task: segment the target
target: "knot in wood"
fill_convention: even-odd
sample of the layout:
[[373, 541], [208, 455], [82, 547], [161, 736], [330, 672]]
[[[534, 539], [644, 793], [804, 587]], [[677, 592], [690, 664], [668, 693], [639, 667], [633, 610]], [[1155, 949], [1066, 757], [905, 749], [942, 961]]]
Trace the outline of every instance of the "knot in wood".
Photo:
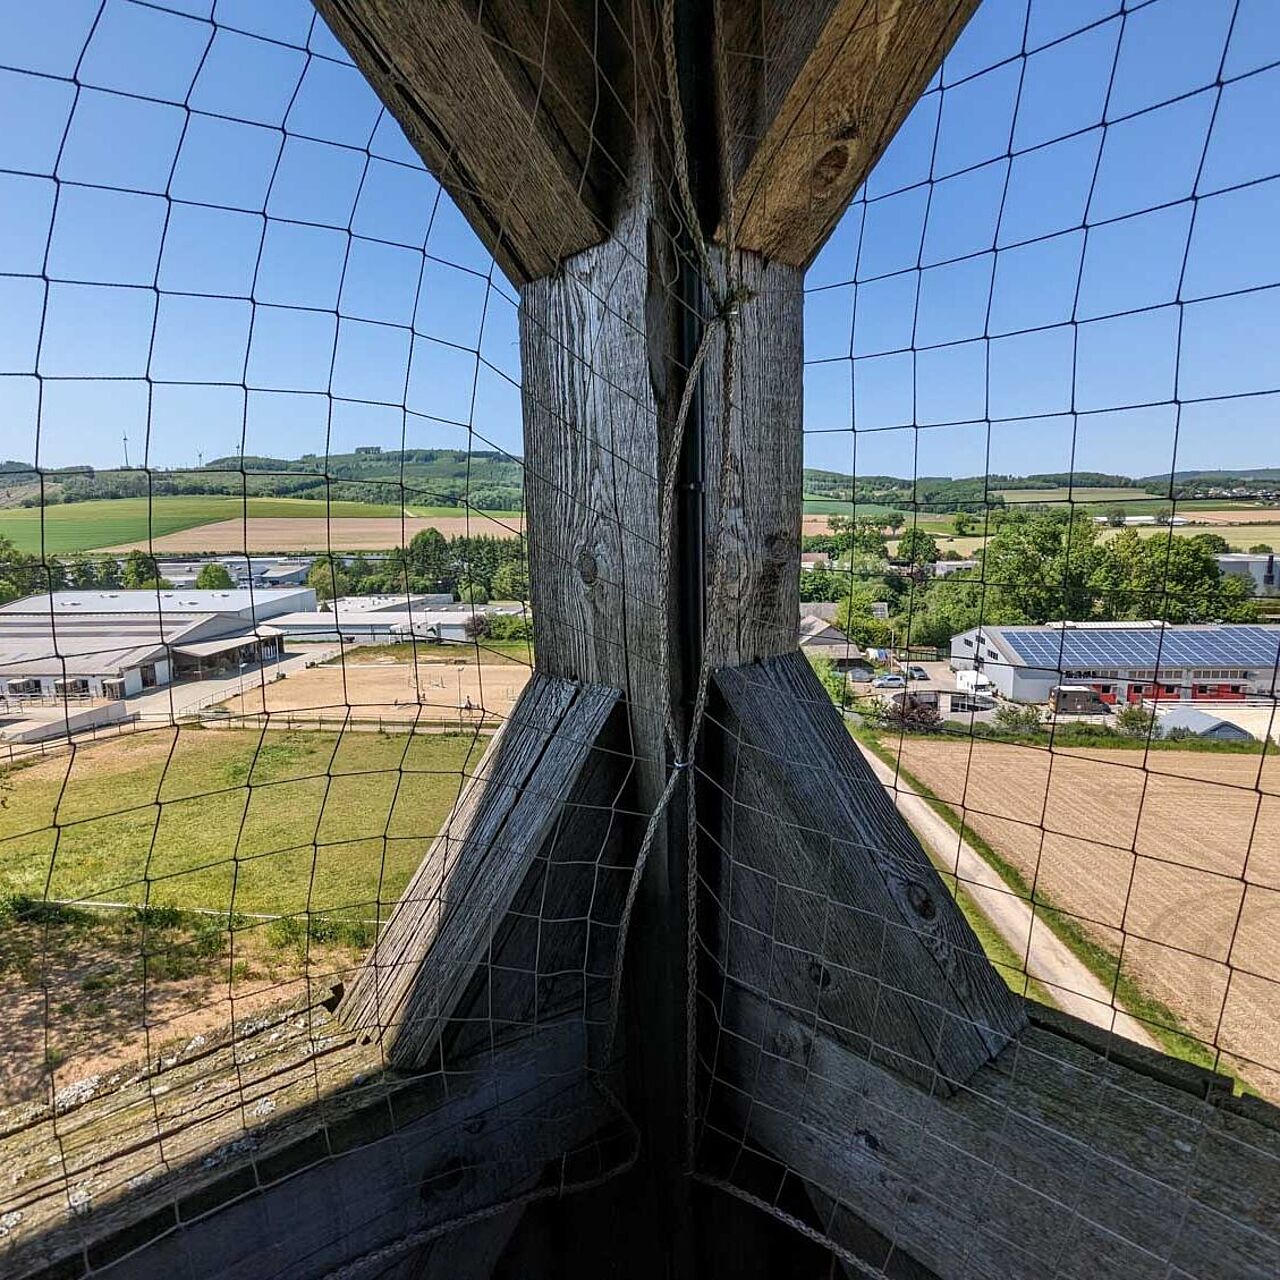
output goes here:
[[817, 959], [811, 961], [808, 970], [810, 980], [822, 990], [827, 989], [831, 984], [831, 974]]
[[819, 193], [832, 186], [848, 166], [849, 160], [849, 151], [847, 146], [842, 143], [838, 143], [825, 151], [815, 164], [813, 172], [813, 186]]
[[467, 1165], [461, 1157], [454, 1155], [434, 1173], [428, 1173], [422, 1182], [420, 1189], [421, 1200], [428, 1203], [435, 1196], [455, 1189], [463, 1181]]
[[590, 549], [584, 547], [579, 552], [576, 563], [578, 573], [583, 583], [588, 586], [592, 585], [598, 580], [598, 567], [596, 559]]
[[933, 920], [937, 913], [936, 905], [931, 896], [924, 886], [918, 883], [913, 882], [908, 885], [907, 892], [908, 900], [912, 908], [918, 916], [925, 920]]

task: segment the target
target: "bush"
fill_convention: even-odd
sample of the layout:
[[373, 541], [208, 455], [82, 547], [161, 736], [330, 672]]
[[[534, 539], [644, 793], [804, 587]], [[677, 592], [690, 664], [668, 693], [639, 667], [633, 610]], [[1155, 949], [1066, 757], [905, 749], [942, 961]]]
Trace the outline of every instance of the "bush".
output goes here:
[[1004, 703], [995, 712], [993, 722], [1000, 731], [1012, 734], [1034, 734], [1042, 732], [1044, 727], [1038, 709], [1032, 706]]
[[940, 731], [945, 727], [936, 706], [909, 702], [904, 706], [894, 703], [887, 703], [877, 699], [863, 712], [872, 727], [918, 733], [932, 733]]
[[526, 615], [495, 614], [488, 617], [489, 628], [488, 633], [489, 639], [500, 640], [529, 641], [533, 639], [533, 627], [531, 618]]
[[1115, 714], [1115, 727], [1122, 735], [1132, 738], [1145, 738], [1159, 735], [1154, 733], [1155, 713], [1145, 709], [1139, 705], [1134, 704], [1126, 706]]
[[0, 919], [7, 918], [17, 922], [42, 926], [85, 925], [92, 923], [95, 918], [90, 912], [33, 897], [25, 894], [12, 894], [0, 900]]
[[834, 662], [826, 656], [805, 654], [809, 663], [835, 705], [843, 707], [846, 699], [846, 681], [843, 675], [837, 671]]

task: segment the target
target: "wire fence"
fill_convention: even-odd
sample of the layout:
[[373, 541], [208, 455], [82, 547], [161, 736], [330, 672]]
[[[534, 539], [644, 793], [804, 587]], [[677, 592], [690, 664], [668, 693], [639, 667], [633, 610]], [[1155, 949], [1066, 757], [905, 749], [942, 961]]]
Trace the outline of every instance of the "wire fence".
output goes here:
[[[911, 1151], [931, 1138], [906, 1092], [876, 1092], [830, 1045], [930, 1096], [964, 1088], [936, 1065], [943, 1048], [1001, 1030], [925, 992], [895, 966], [917, 935], [859, 897], [857, 868], [933, 866], [967, 922], [947, 945], [990, 964], [1015, 994], [1226, 1078], [1225, 1087], [1280, 1102], [1280, 776], [1277, 768], [1280, 332], [1280, 159], [1270, 122], [1280, 101], [1280, 19], [1265, 2], [983, 3], [806, 272], [800, 641], [818, 681], [810, 688], [697, 671], [689, 709], [566, 694], [538, 671], [534, 625], [604, 646], [582, 619], [530, 616], [517, 292], [310, 5], [84, 0], [47, 23], [37, 10], [6, 8], [0, 72], [0, 346], [0, 751], [0, 979], [12, 1013], [0, 1060], [1, 1137], [16, 1168], [57, 1167], [58, 1188], [0, 1204], [0, 1234], [16, 1244], [125, 1196], [177, 1202], [162, 1180], [219, 1166], [303, 1111], [339, 1151], [324, 1102], [351, 1086], [396, 1091], [439, 1081], [454, 1127], [476, 1121], [458, 1100], [484, 1069], [516, 1088], [526, 1039], [548, 1046], [520, 1097], [493, 1096], [492, 1188], [359, 1261], [367, 1275], [455, 1228], [627, 1173], [642, 1149], [626, 1094], [623, 965], [633, 904], [659, 824], [686, 801], [691, 842], [689, 961], [687, 1168], [815, 1240], [856, 1274], [893, 1275], [929, 1253], [918, 1203], [933, 1195], [924, 1157], [870, 1205], [847, 1174], [887, 1133]], [[738, 279], [712, 270], [684, 176], [678, 93], [643, 83], [628, 110], [657, 117], [665, 217], [715, 303], [707, 329], [728, 347], [722, 414], [736, 401]], [[661, 600], [601, 579], [666, 645], [677, 446], [657, 457], [663, 527], [607, 512], [634, 576], [661, 560]], [[497, 855], [518, 854], [514, 797], [556, 810], [506, 898], [466, 824], [491, 803]], [[427, 1047], [411, 1071], [332, 1019], [351, 984], [380, 1018], [394, 1005]], [[161, 1070], [222, 1101], [180, 1138], [165, 1103], [115, 1092]], [[422, 931], [390, 925], [398, 904], [439, 938], [484, 936], [475, 968], [430, 963]], [[103, 1174], [86, 1152], [91, 1124], [136, 1137], [138, 1157]], [[1078, 1170], [1046, 1191], [1074, 1222], [1103, 1222]], [[572, 424], [620, 473], [634, 466], [612, 421]], [[844, 1146], [824, 1167], [787, 1153], [835, 1124]], [[1177, 1241], [1139, 1241], [1106, 1223], [1124, 1245], [1173, 1268]], [[604, 321], [632, 324], [615, 279], [594, 300]], [[82, 707], [120, 702], [129, 724], [77, 723]], [[258, 656], [228, 674], [205, 669], [239, 640]], [[856, 1224], [887, 1204], [896, 1234], [871, 1241]], [[618, 396], [618, 370], [589, 365], [586, 389]], [[1033, 1076], [1040, 1047], [1018, 1045], [1009, 1077]], [[776, 740], [752, 732], [746, 707], [773, 709]], [[565, 753], [554, 794], [531, 770]], [[49, 1120], [45, 1146], [22, 1146], [35, 1115]], [[626, 168], [585, 123], [596, 160]], [[311, 1054], [284, 1061], [292, 1026]], [[624, 655], [666, 669], [668, 653]], [[960, 1265], [986, 1273], [971, 1243]]]

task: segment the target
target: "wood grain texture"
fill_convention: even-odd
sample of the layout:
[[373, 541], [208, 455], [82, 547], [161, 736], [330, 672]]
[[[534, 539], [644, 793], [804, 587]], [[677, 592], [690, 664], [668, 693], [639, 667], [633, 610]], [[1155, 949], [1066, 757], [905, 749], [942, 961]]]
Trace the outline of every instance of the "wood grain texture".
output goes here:
[[[582, 0], [535, 6], [520, 0], [315, 0], [316, 6], [503, 270], [518, 286], [555, 272], [560, 262], [612, 235], [635, 177], [634, 159], [641, 99], [657, 100], [664, 91], [663, 77], [650, 66], [653, 15], [641, 6], [599, 6]], [[725, 0], [723, 49], [739, 246], [795, 267], [807, 265], [892, 137], [974, 9], [978, 0], [821, 0], [791, 5]], [[720, 193], [721, 221], [729, 206]]]
[[841, 718], [804, 657], [794, 653], [716, 673], [715, 683], [724, 700], [725, 786], [710, 878], [720, 889], [719, 963], [726, 974], [794, 1011], [803, 1011], [843, 1044], [934, 1089], [953, 1089], [1008, 1043], [1026, 1024], [1021, 1004], [1003, 985], [915, 837], [854, 747]]
[[851, 197], [877, 161], [977, 5], [978, 0], [816, 0], [811, 4], [726, 5], [728, 111], [733, 133], [738, 244], [794, 266], [806, 267], [828, 237]]
[[339, 1012], [349, 1028], [389, 1040], [389, 1055], [397, 1064], [418, 1067], [430, 1062], [443, 1026], [453, 1014], [491, 950], [492, 941], [537, 856], [556, 825], [589, 754], [619, 696], [617, 690], [535, 675], [494, 740], [393, 912], [378, 941], [354, 979]]
[[517, 0], [316, 0], [316, 7], [504, 271], [517, 285], [554, 270], [560, 259], [602, 240], [609, 233], [616, 198], [625, 185], [630, 142], [629, 61], [620, 55], [635, 35], [625, 27], [627, 11], [571, 0], [539, 7]]
[[[737, 253], [737, 283], [748, 292], [735, 321], [735, 361], [732, 402], [726, 424], [724, 397], [725, 328], [714, 328], [704, 385], [708, 430], [706, 443], [708, 558], [720, 568], [709, 586], [707, 656], [712, 666], [737, 666], [794, 649], [799, 611], [799, 562], [803, 500], [803, 276], [798, 270], [747, 252]], [[727, 250], [712, 250], [717, 289], [726, 292]]]
[[[1031, 1026], [952, 1097], [923, 1092], [752, 993], [733, 986], [725, 1002], [736, 1031], [723, 1037], [713, 1113], [700, 1160], [702, 1171], [754, 1190], [778, 1185], [785, 1170], [820, 1187], [839, 1207], [829, 1217], [831, 1238], [877, 1266], [913, 1258], [944, 1279], [1042, 1280], [1045, 1275], [1134, 1280], [1258, 1280], [1275, 1275], [1280, 1253], [1280, 1130], [1232, 1113], [1229, 1093], [1202, 1098], [1134, 1071], [1048, 1029]], [[866, 1255], [859, 1220], [878, 1230], [886, 1245], [880, 1257]]]
[[464, 995], [441, 1035], [445, 1061], [456, 1061], [529, 1034], [540, 1025], [574, 1015], [585, 1020], [589, 1063], [601, 1068], [622, 905], [645, 823], [643, 815], [636, 811], [631, 763], [627, 753], [628, 729], [622, 707], [614, 708], [582, 767], [553, 827], [530, 865]]
[[[628, 1154], [631, 1134], [582, 1068], [586, 1050], [581, 1018], [545, 1025], [538, 1034], [454, 1068], [418, 1074], [387, 1073], [377, 1049], [345, 1035], [321, 1005], [243, 1019], [234, 1031], [100, 1083], [96, 1093], [54, 1115], [48, 1106], [0, 1116], [0, 1168], [5, 1169], [7, 1232], [0, 1240], [0, 1271], [7, 1279], [60, 1280], [85, 1273], [123, 1280], [318, 1280], [369, 1252], [546, 1184], [588, 1176]], [[440, 1261], [433, 1274], [466, 1275], [466, 1270], [440, 1271], [455, 1251], [447, 1236], [424, 1247], [418, 1256]], [[90, 1196], [90, 1208], [77, 1217], [67, 1213], [68, 1195], [77, 1189]]]

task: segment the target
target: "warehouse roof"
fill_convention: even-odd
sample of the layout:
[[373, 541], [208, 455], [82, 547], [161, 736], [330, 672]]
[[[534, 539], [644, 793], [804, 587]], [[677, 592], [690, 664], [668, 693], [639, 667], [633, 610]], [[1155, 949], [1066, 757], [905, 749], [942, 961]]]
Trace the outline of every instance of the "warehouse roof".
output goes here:
[[86, 614], [212, 615], [253, 611], [264, 614], [279, 610], [295, 596], [299, 604], [312, 595], [310, 589], [285, 587], [253, 590], [236, 588], [221, 590], [178, 589], [157, 591], [153, 589], [85, 590], [66, 590], [24, 597], [0, 606], [0, 615], [73, 617]]
[[1241, 740], [1253, 740], [1253, 734], [1240, 726], [1193, 707], [1177, 707], [1166, 712], [1160, 717], [1159, 728], [1165, 733], [1172, 729], [1186, 729], [1198, 735], [1211, 735]]
[[1018, 627], [982, 627], [983, 638], [1000, 646], [1016, 664], [1056, 671], [1079, 667], [1146, 668], [1151, 669], [1233, 667], [1273, 668], [1280, 664], [1280, 627], [1261, 625], [1214, 625], [1178, 626], [1147, 623], [1124, 625], [1088, 625], [1058, 624]]

